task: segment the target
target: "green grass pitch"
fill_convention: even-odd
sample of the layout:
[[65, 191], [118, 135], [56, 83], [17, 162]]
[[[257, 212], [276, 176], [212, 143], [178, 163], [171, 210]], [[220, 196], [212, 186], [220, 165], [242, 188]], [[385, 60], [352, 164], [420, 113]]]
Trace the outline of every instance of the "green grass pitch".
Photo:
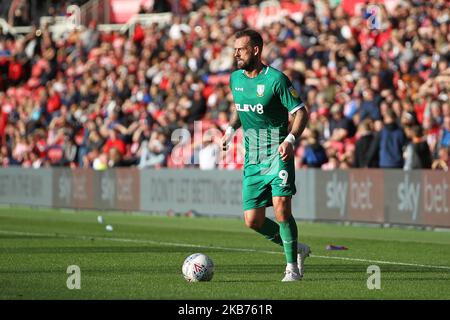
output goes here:
[[[282, 283], [284, 260], [281, 249], [245, 227], [241, 219], [172, 217], [138, 214], [64, 211], [1, 207], [0, 212], [0, 299], [171, 299], [175, 300], [194, 299], [267, 299], [271, 300], [336, 299], [450, 299], [450, 233], [414, 230], [361, 227], [298, 222], [300, 240], [309, 244], [313, 252], [306, 262], [304, 279], [300, 282]], [[182, 278], [181, 266], [186, 256], [199, 251], [210, 256], [215, 264], [215, 274], [211, 282], [189, 283]], [[81, 271], [81, 290], [69, 290], [66, 285], [69, 275], [66, 268], [71, 265], [78, 265]], [[367, 285], [369, 265], [379, 265], [381, 272], [381, 289], [368, 290]], [[347, 245], [348, 251], [326, 251], [326, 244]], [[105, 224], [113, 224], [114, 232], [105, 231]], [[101, 225], [96, 219], [101, 214], [105, 221]]]

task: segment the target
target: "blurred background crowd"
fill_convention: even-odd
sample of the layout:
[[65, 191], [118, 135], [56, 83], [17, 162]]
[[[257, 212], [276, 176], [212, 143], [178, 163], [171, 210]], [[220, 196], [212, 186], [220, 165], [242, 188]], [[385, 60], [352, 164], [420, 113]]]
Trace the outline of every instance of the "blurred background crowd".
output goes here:
[[[141, 7], [139, 13], [175, 11], [170, 24], [160, 27], [157, 23], [146, 26], [137, 24], [131, 32], [100, 31], [95, 22], [55, 40], [47, 27], [36, 28], [22, 39], [0, 30], [0, 166], [44, 167], [49, 166], [92, 167], [98, 170], [121, 166], [152, 167], [189, 167], [234, 169], [243, 167], [243, 148], [237, 143], [227, 155], [220, 154], [219, 142], [222, 133], [226, 129], [233, 104], [228, 84], [230, 74], [235, 68], [233, 57], [233, 33], [249, 26], [238, 8], [255, 5], [258, 1], [203, 1], [164, 1], [155, 1], [154, 7]], [[428, 168], [448, 170], [450, 139], [450, 104], [448, 97], [450, 86], [450, 31], [450, 9], [447, 1], [401, 0], [390, 13], [381, 5], [376, 27], [364, 7], [352, 16], [348, 15], [338, 1], [300, 1], [304, 7], [301, 22], [287, 17], [261, 29], [264, 40], [263, 61], [287, 74], [309, 108], [310, 116], [308, 127], [296, 147], [296, 168], [398, 168], [411, 169]], [[25, 25], [33, 23], [23, 2], [25, 10], [17, 10], [10, 19], [10, 24]], [[64, 14], [67, 5], [84, 1], [54, 1], [47, 14]], [[238, 132], [237, 139], [242, 139], [242, 132]]]

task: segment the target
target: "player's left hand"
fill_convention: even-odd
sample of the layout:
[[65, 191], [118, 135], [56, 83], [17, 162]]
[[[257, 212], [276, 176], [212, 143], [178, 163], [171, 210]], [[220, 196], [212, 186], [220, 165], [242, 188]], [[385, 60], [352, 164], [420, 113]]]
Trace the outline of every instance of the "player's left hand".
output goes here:
[[278, 149], [278, 151], [280, 155], [282, 161], [285, 162], [293, 158], [294, 154], [294, 149], [291, 143], [284, 141], [285, 142], [281, 143]]

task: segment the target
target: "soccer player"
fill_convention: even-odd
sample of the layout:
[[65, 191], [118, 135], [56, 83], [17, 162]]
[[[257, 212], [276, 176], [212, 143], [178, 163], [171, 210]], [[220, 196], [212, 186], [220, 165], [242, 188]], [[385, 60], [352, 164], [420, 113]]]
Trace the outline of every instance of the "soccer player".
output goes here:
[[[308, 113], [302, 101], [286, 75], [275, 69], [262, 63], [261, 57], [263, 42], [261, 35], [254, 30], [248, 29], [235, 33], [234, 54], [238, 69], [231, 74], [230, 83], [234, 101], [234, 106], [229, 126], [222, 139], [222, 148], [226, 151], [234, 133], [242, 124], [244, 132], [245, 156], [243, 178], [243, 211], [246, 225], [261, 234], [269, 240], [283, 247], [287, 264], [283, 281], [294, 281], [303, 279], [304, 259], [310, 255], [310, 247], [298, 242], [298, 232], [296, 222], [291, 213], [291, 197], [296, 193], [294, 159], [294, 145], [296, 138], [300, 137], [308, 121]], [[273, 206], [277, 223], [265, 216], [265, 207]], [[288, 132], [289, 118], [288, 112], [292, 115], [293, 121], [290, 132]]]

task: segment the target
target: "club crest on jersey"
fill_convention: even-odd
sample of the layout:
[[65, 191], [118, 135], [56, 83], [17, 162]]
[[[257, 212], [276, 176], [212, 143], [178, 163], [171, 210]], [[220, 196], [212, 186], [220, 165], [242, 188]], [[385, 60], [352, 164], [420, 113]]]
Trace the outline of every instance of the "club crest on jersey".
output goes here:
[[258, 84], [257, 87], [257, 96], [260, 97], [264, 96], [264, 92], [265, 88], [264, 84]]

